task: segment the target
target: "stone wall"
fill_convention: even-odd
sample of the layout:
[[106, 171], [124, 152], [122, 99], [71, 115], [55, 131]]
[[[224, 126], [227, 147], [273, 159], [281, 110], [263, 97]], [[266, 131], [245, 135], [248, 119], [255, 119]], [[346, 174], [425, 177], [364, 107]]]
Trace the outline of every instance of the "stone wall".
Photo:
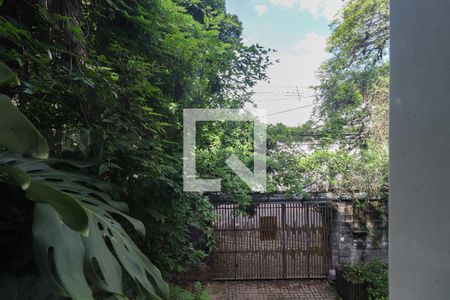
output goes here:
[[376, 200], [367, 202], [363, 205], [358, 205], [353, 201], [333, 201], [332, 240], [332, 251], [333, 267], [352, 262], [364, 262], [376, 257], [386, 262], [388, 258], [388, 233], [387, 218], [388, 216], [387, 205], [385, 201]]

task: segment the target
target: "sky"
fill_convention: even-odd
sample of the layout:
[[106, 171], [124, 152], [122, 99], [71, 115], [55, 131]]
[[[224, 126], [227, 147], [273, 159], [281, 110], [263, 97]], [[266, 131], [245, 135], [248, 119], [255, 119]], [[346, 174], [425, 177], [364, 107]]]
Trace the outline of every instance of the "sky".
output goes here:
[[283, 123], [290, 126], [302, 124], [310, 118], [314, 96], [314, 91], [310, 87], [318, 84], [316, 72], [322, 62], [326, 60], [330, 55], [325, 51], [327, 38], [330, 33], [329, 24], [342, 5], [342, 0], [226, 0], [228, 12], [237, 15], [243, 24], [244, 42], [248, 44], [257, 43], [265, 47], [278, 50], [270, 56], [274, 61], [278, 59], [280, 63], [276, 63], [268, 69], [269, 82], [259, 82], [255, 88], [253, 99], [259, 109], [265, 109], [267, 121], [271, 123]]

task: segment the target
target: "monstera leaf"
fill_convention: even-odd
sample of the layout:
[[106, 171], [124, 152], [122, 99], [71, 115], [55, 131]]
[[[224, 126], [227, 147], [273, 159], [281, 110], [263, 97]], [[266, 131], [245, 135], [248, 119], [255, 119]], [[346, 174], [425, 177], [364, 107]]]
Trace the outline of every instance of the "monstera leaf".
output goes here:
[[45, 140], [31, 123], [20, 112], [12, 103], [8, 97], [0, 94], [0, 144], [15, 152], [40, 158], [47, 158], [49, 149]]
[[0, 85], [2, 85], [8, 83], [14, 79], [15, 77], [16, 79], [16, 74], [11, 70], [2, 62], [0, 62]]
[[[49, 150], [46, 140], [41, 135], [37, 129], [33, 125], [17, 108], [6, 95], [0, 94], [0, 145], [4, 146], [14, 152], [41, 158], [47, 158]], [[15, 75], [4, 63], [0, 62], [0, 85], [10, 82], [15, 76]]]
[[[15, 185], [24, 191], [24, 196], [35, 203], [33, 222], [33, 245], [34, 259], [39, 271], [39, 279], [27, 278], [27, 282], [20, 281], [10, 286], [17, 286], [16, 290], [8, 289], [8, 295], [15, 294], [17, 299], [59, 299], [63, 297], [84, 300], [95, 299], [98, 294], [112, 296], [116, 298], [126, 298], [123, 291], [123, 269], [136, 284], [136, 289], [143, 298], [150, 299], [168, 299], [168, 285], [163, 279], [160, 272], [137, 247], [122, 227], [117, 218], [128, 221], [140, 234], [145, 235], [143, 224], [127, 215], [127, 205], [113, 200], [110, 196], [111, 186], [83, 173], [81, 169], [90, 165], [75, 161], [56, 159], [48, 159], [48, 147], [46, 142], [36, 129], [4, 95], [0, 95], [0, 148], [8, 148], [8, 152], [0, 153], [0, 183]], [[10, 74], [4, 74], [4, 65], [0, 63], [0, 82], [10, 79]], [[4, 296], [0, 281], [0, 299]], [[37, 291], [30, 298], [27, 291]], [[31, 285], [39, 283], [39, 287]], [[48, 291], [43, 286], [49, 287]]]
[[[11, 184], [15, 178], [17, 186], [25, 187], [26, 197], [41, 204], [36, 205], [33, 228], [35, 260], [54, 288], [60, 286], [74, 299], [94, 299], [87, 296], [91, 291], [86, 279], [95, 283], [97, 289], [119, 295], [123, 294], [122, 287], [122, 267], [137, 284], [142, 287], [155, 299], [168, 298], [168, 288], [159, 271], [137, 247], [113, 216], [118, 216], [129, 221], [137, 231], [144, 235], [145, 231], [142, 223], [126, 215], [127, 207], [124, 203], [115, 201], [107, 194], [109, 186], [89, 176], [71, 171], [56, 169], [53, 165], [74, 167], [73, 162], [61, 160], [44, 160], [24, 157], [18, 154], [4, 153], [0, 158], [0, 168], [7, 168], [12, 176], [8, 177]], [[50, 266], [55, 266], [57, 274], [53, 274]], [[84, 231], [83, 226], [85, 217], [88, 225]]]

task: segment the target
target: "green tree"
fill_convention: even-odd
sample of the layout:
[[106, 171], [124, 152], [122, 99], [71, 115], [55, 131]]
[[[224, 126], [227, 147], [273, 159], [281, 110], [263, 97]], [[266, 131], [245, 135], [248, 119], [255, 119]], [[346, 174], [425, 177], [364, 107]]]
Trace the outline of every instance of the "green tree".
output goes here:
[[320, 95], [315, 110], [316, 123], [315, 128], [325, 136], [321, 141], [322, 146], [350, 150], [354, 161], [343, 175], [342, 186], [349, 191], [362, 192], [372, 195], [384, 195], [387, 191], [387, 159], [388, 123], [389, 67], [387, 52], [389, 45], [389, 0], [352, 0], [346, 2], [342, 10], [331, 24], [332, 33], [328, 41], [328, 51], [332, 54], [331, 58], [322, 65], [319, 74], [320, 84], [317, 88]]
[[[85, 300], [111, 296], [122, 297], [133, 295], [156, 299], [167, 299], [169, 295], [168, 285], [163, 281], [160, 272], [142, 252], [138, 249], [117, 220], [117, 215], [130, 222], [135, 229], [145, 236], [145, 230], [142, 223], [128, 216], [126, 204], [112, 199], [109, 186], [93, 177], [83, 174], [80, 170], [92, 164], [72, 160], [48, 159], [48, 145], [40, 133], [17, 108], [6, 95], [0, 94], [0, 151], [0, 191], [2, 211], [0, 218], [1, 245], [0, 260], [3, 266], [0, 276], [0, 295], [2, 299], [59, 299], [66, 297]], [[0, 85], [7, 83], [16, 76], [4, 64], [0, 62]], [[123, 286], [122, 269], [135, 283], [134, 290], [130, 293], [124, 292]]]
[[[130, 213], [143, 220], [148, 231], [146, 242], [136, 239], [152, 260], [165, 272], [185, 270], [186, 262], [202, 258], [205, 254], [192, 246], [190, 231], [194, 228], [211, 237], [211, 221], [213, 216], [210, 204], [202, 195], [183, 193], [181, 184], [182, 164], [182, 108], [240, 108], [250, 101], [250, 90], [257, 80], [265, 79], [265, 70], [270, 63], [267, 50], [258, 45], [244, 45], [241, 38], [242, 26], [236, 16], [226, 13], [224, 1], [215, 0], [193, 1], [152, 0], [42, 1], [37, 2], [5, 0], [0, 6], [0, 58], [17, 73], [21, 84], [6, 88], [4, 92], [10, 96], [21, 110], [47, 139], [51, 154], [68, 158], [96, 159], [99, 167], [88, 169], [91, 173], [116, 186], [115, 192], [130, 205]], [[224, 129], [217, 127], [218, 134]]]
[[386, 197], [388, 177], [388, 157], [387, 153], [388, 127], [389, 71], [387, 52], [389, 46], [389, 0], [351, 0], [345, 2], [344, 6], [330, 26], [332, 31], [327, 49], [331, 56], [319, 69], [318, 76], [320, 83], [316, 88], [318, 95], [312, 121], [304, 125], [292, 128], [288, 128], [280, 124], [269, 128], [269, 160], [271, 187], [272, 191], [282, 190], [303, 194], [314, 191], [353, 194], [360, 193], [368, 197]]

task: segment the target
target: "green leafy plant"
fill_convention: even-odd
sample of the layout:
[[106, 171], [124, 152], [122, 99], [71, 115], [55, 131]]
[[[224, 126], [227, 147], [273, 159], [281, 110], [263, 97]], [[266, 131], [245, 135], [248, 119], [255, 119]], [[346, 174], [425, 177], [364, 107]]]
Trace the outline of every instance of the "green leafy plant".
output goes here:
[[209, 300], [211, 299], [204, 287], [200, 282], [194, 282], [193, 286], [189, 289], [187, 289], [176, 286], [171, 287], [171, 293], [170, 300]]
[[[0, 95], [0, 147], [7, 150], [0, 154], [0, 186], [6, 190], [11, 190], [10, 197], [25, 198], [35, 203], [32, 224], [33, 265], [37, 266], [28, 270], [27, 274], [34, 273], [32, 277], [19, 274], [24, 268], [17, 268], [15, 274], [2, 274], [3, 281], [0, 287], [0, 295], [2, 299], [43, 299], [65, 297], [83, 300], [93, 299], [102, 296], [125, 297], [122, 270], [136, 284], [135, 293], [150, 299], [168, 299], [168, 284], [163, 279], [160, 272], [132, 241], [119, 222], [119, 217], [130, 222], [137, 231], [145, 235], [143, 223], [126, 215], [127, 205], [112, 199], [110, 186], [90, 176], [84, 174], [80, 171], [91, 164], [70, 160], [48, 159], [48, 146], [45, 140], [31, 123], [21, 113], [6, 95]], [[0, 84], [8, 82], [14, 75], [5, 65], [0, 64]], [[18, 208], [13, 203], [9, 208], [13, 211]]]
[[[184, 0], [43, 1], [5, 0], [0, 3], [0, 57], [19, 77], [22, 84], [3, 89], [46, 138], [52, 155], [77, 159], [95, 159], [99, 164], [84, 171], [112, 184], [120, 196], [130, 207], [130, 215], [140, 219], [149, 230], [145, 240], [136, 239], [140, 249], [166, 274], [187, 270], [186, 265], [205, 257], [206, 249], [192, 242], [191, 235], [193, 228], [211, 240], [212, 233], [211, 224], [213, 217], [211, 206], [203, 195], [186, 195], [182, 190], [182, 142], [183, 108], [242, 108], [250, 101], [251, 89], [258, 80], [266, 79], [265, 72], [270, 63], [269, 50], [259, 45], [246, 45], [242, 35], [242, 25], [238, 18], [227, 11], [225, 0], [188, 1]], [[212, 165], [204, 174], [212, 176], [222, 175], [225, 168]], [[217, 163], [215, 152], [210, 152], [206, 162]], [[219, 135], [224, 128], [213, 128], [209, 136]], [[229, 172], [227, 179], [234, 179]]]
[[356, 284], [361, 283], [366, 283], [369, 297], [372, 300], [388, 300], [388, 268], [387, 264], [376, 258], [364, 264], [353, 264], [345, 266], [344, 271], [344, 277], [351, 282]]

